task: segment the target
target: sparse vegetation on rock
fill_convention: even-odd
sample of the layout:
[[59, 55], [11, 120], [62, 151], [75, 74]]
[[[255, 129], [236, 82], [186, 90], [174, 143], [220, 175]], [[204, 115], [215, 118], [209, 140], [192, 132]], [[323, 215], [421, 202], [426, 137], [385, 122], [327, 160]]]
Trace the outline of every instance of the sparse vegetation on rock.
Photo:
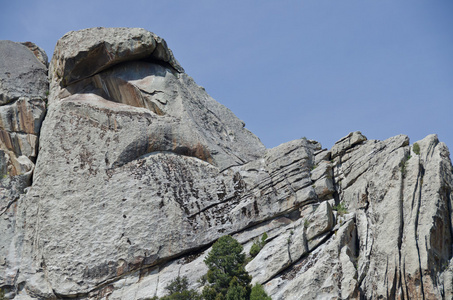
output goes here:
[[332, 207], [332, 209], [337, 211], [340, 216], [348, 213], [347, 207], [346, 206], [344, 202], [341, 202], [337, 205]]
[[200, 294], [195, 290], [188, 288], [188, 282], [187, 277], [181, 277], [179, 276], [173, 280], [166, 288], [168, 295], [161, 298], [154, 297], [149, 300], [155, 300], [159, 299], [164, 300], [201, 300], [202, 298]]
[[249, 252], [249, 254], [253, 257], [255, 257], [260, 251], [264, 246], [268, 237], [267, 233], [264, 233], [261, 237], [261, 239], [257, 241], [254, 241], [254, 242]]
[[269, 297], [260, 284], [255, 284], [252, 288], [250, 296], [250, 300], [272, 300], [271, 297]]
[[420, 155], [420, 147], [418, 143], [414, 143], [413, 145], [413, 149], [412, 147], [414, 153], [418, 155]]

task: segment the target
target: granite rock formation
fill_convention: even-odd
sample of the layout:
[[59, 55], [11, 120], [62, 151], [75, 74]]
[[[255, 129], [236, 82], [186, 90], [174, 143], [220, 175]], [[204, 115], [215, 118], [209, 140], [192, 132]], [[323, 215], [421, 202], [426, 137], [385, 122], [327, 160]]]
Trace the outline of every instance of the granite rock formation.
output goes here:
[[245, 267], [255, 282], [261, 283], [272, 299], [450, 299], [453, 295], [452, 230], [452, 167], [448, 148], [433, 134], [411, 145], [408, 136], [399, 135], [383, 141], [369, 140], [358, 131], [341, 139], [328, 151], [315, 141], [303, 139], [291, 141], [267, 150], [233, 113], [213, 99], [186, 74], [163, 39], [143, 29], [113, 28], [93, 28], [68, 33], [58, 41], [46, 79], [47, 57], [37, 45], [0, 42], [0, 82], [0, 231], [0, 288], [8, 299], [143, 299], [164, 295], [166, 286], [177, 276], [187, 276], [191, 288], [201, 288], [200, 278], [207, 270], [203, 260], [215, 240], [225, 234], [233, 235], [248, 252], [254, 241], [267, 232], [269, 242]]
[[15, 237], [15, 224], [17, 217], [17, 203], [20, 197], [30, 185], [38, 150], [38, 142], [41, 125], [45, 115], [46, 107], [46, 100], [48, 91], [47, 66], [39, 60], [41, 52], [36, 46], [35, 53], [28, 49], [35, 44], [29, 43], [24, 45], [10, 41], [0, 41], [0, 185], [0, 287], [11, 283], [10, 279], [14, 270], [10, 268], [10, 247]]

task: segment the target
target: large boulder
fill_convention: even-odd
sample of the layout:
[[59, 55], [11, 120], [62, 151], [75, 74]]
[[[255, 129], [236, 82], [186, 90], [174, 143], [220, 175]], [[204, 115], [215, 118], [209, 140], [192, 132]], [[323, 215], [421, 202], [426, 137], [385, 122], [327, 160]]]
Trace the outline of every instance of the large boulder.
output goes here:
[[140, 60], [158, 61], [167, 64], [178, 72], [184, 72], [183, 68], [178, 63], [164, 40], [153, 33], [141, 28], [99, 28], [91, 28], [78, 31], [72, 31], [63, 36], [57, 43], [50, 68], [50, 73], [53, 78], [57, 79], [62, 86], [67, 86], [77, 81], [93, 75], [114, 65], [125, 61]]
[[[215, 101], [185, 73], [174, 58], [172, 52], [161, 38], [143, 29], [129, 28], [93, 28], [66, 34], [57, 44], [50, 67], [51, 89], [50, 102], [63, 100], [67, 102], [83, 100], [81, 106], [89, 106], [93, 103], [108, 110], [120, 103], [133, 107], [144, 108], [152, 114], [146, 131], [141, 129], [139, 135], [130, 134], [123, 150], [117, 148], [116, 153], [122, 157], [108, 158], [111, 163], [122, 164], [150, 152], [157, 151], [167, 151], [197, 157], [223, 169], [232, 165], [243, 163], [261, 156], [265, 148], [256, 136], [244, 128], [244, 123], [229, 110]], [[99, 99], [109, 100], [101, 105]], [[86, 109], [83, 110], [74, 114], [85, 114]]]

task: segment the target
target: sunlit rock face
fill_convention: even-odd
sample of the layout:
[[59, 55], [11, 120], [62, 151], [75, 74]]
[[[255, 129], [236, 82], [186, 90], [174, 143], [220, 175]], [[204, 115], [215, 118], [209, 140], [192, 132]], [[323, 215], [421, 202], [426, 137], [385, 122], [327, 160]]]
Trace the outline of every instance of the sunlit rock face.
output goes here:
[[[288, 142], [267, 150], [233, 113], [213, 99], [186, 74], [163, 39], [143, 29], [119, 28], [94, 28], [68, 33], [58, 41], [49, 69], [50, 91], [47, 95], [46, 60], [37, 46], [8, 42], [0, 50], [19, 45], [32, 63], [32, 70], [45, 76], [28, 83], [37, 85], [24, 92], [26, 85], [5, 89], [0, 112], [0, 160], [2, 203], [0, 222], [0, 286], [6, 297], [14, 299], [51, 299], [67, 297], [81, 299], [143, 299], [164, 295], [166, 286], [178, 276], [187, 276], [191, 288], [202, 288], [199, 278], [208, 271], [203, 260], [215, 240], [226, 233], [232, 235], [248, 250], [265, 233], [269, 236], [263, 249], [245, 265], [254, 282], [261, 283], [272, 299], [450, 299], [452, 295], [452, 168], [447, 147], [433, 134], [411, 145], [408, 137], [401, 135], [383, 141], [369, 140], [358, 131], [340, 139], [329, 151], [314, 141], [303, 139]], [[14, 182], [26, 174], [25, 183], [14, 186]], [[23, 67], [11, 65], [15, 75]]]
[[[18, 200], [30, 184], [38, 151], [38, 142], [41, 126], [46, 110], [46, 100], [48, 93], [47, 66], [43, 61], [45, 53], [38, 47], [31, 43], [22, 44], [4, 40], [0, 44], [0, 286], [11, 286], [18, 270], [17, 263], [11, 252], [11, 244], [16, 237], [15, 224], [17, 217], [17, 206]], [[30, 46], [35, 51], [30, 51]]]

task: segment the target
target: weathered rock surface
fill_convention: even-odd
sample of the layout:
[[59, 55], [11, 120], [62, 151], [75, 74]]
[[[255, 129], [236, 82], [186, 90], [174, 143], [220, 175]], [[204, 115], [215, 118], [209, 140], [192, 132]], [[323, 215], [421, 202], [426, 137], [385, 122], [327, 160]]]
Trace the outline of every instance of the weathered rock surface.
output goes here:
[[31, 99], [44, 99], [48, 90], [47, 70], [45, 65], [39, 61], [33, 53], [25, 45], [6, 40], [0, 41], [0, 71], [0, 106], [9, 103], [21, 97], [26, 96]]
[[[46, 111], [45, 102], [48, 89], [47, 70], [47, 56], [36, 47], [36, 56], [28, 47], [33, 47], [32, 44], [25, 45], [9, 41], [0, 41], [0, 173], [0, 285], [10, 285], [15, 274], [18, 270], [11, 249], [12, 241], [16, 238], [15, 225], [17, 214], [16, 203], [25, 190], [31, 183], [31, 179], [38, 150], [38, 141], [41, 125]], [[43, 60], [38, 60], [38, 51]]]
[[31, 171], [37, 152], [37, 141], [41, 125], [45, 112], [45, 100], [48, 89], [46, 68], [27, 47], [19, 43], [8, 41], [0, 41], [0, 75], [0, 150], [2, 158], [0, 162], [0, 180], [4, 177], [20, 175]]
[[[366, 141], [362, 146], [346, 149], [345, 154], [336, 158], [336, 180], [339, 184], [340, 197], [350, 209], [357, 213], [359, 246], [361, 256], [358, 262], [359, 278], [363, 278], [361, 288], [366, 298], [388, 297], [440, 299], [444, 292], [437, 279], [451, 258], [451, 218], [450, 214], [451, 200], [451, 164], [448, 151], [444, 144], [438, 142], [437, 137], [432, 135], [417, 143], [421, 146], [420, 154], [411, 153], [408, 138], [404, 136], [398, 136], [382, 142]], [[428, 181], [425, 176], [430, 173]]]
[[265, 285], [266, 290], [272, 295], [272, 299], [350, 299], [357, 298], [358, 291], [357, 287], [356, 272], [352, 262], [355, 256], [354, 252], [356, 239], [355, 228], [355, 224], [353, 219], [349, 219], [338, 229], [334, 235], [308, 256], [302, 260], [295, 263], [290, 270], [274, 278]]
[[[450, 299], [453, 292], [452, 231], [452, 168], [447, 147], [433, 134], [411, 146], [408, 137], [401, 135], [382, 141], [369, 140], [359, 132], [350, 133], [328, 150], [315, 141], [295, 140], [267, 150], [233, 113], [216, 102], [182, 70], [163, 39], [143, 29], [96, 28], [67, 33], [58, 43], [49, 68], [51, 85], [49, 107], [44, 121], [45, 105], [25, 93], [0, 108], [0, 126], [8, 135], [1, 134], [0, 171], [6, 174], [15, 158], [17, 176], [7, 176], [3, 181], [2, 211], [0, 217], [0, 287], [11, 299], [144, 299], [165, 294], [165, 288], [176, 276], [187, 276], [191, 288], [202, 289], [199, 278], [208, 271], [203, 261], [215, 239], [230, 233], [249, 251], [254, 241], [267, 234], [267, 245], [245, 266], [255, 282], [261, 283], [273, 299]], [[32, 172], [34, 181], [26, 193], [14, 183]], [[39, 152], [36, 142], [39, 133]]]
[[48, 61], [48, 57], [44, 50], [37, 45], [33, 43], [28, 41], [29, 42], [24, 42], [20, 44], [22, 44], [29, 48], [40, 62], [47, 67], [48, 67], [49, 63]]
[[[111, 28], [109, 29], [93, 29], [69, 33], [60, 40], [50, 67], [51, 83], [54, 87], [50, 97], [53, 101], [78, 102], [87, 108], [73, 108], [74, 112], [70, 113], [83, 115], [96, 113], [102, 118], [119, 103], [126, 104], [130, 110], [132, 107], [143, 108], [148, 115], [148, 125], [133, 128], [138, 134], [130, 134], [127, 144], [108, 154], [119, 157], [105, 157], [114, 166], [121, 165], [141, 156], [156, 151], [169, 151], [180, 154], [197, 157], [223, 169], [232, 165], [241, 164], [262, 155], [265, 149], [257, 137], [244, 128], [244, 123], [235, 117], [233, 113], [215, 101], [186, 74], [176, 72], [177, 65], [164, 40], [147, 31], [137, 29]], [[85, 57], [97, 56], [99, 47], [106, 47], [116, 55], [107, 55], [109, 59], [93, 71], [94, 66]], [[84, 80], [68, 85], [71, 81], [60, 77], [60, 73], [67, 73], [69, 78], [77, 71], [77, 77]], [[80, 39], [84, 41], [79, 47], [67, 47], [68, 43]], [[135, 118], [132, 109], [129, 118], [144, 122], [141, 117]], [[92, 113], [87, 111], [92, 103], [96, 103], [96, 107]], [[120, 125], [125, 132], [130, 131], [126, 125]], [[106, 34], [107, 41], [102, 43], [103, 34]], [[152, 57], [150, 62], [141, 59]], [[79, 55], [84, 58], [78, 60]]]
[[171, 50], [167, 46], [166, 41], [145, 29], [137, 28], [103, 28], [99, 27], [76, 31], [72, 31], [63, 36], [57, 43], [50, 68], [50, 74], [63, 86], [67, 86], [76, 81], [86, 78], [121, 62], [135, 60], [155, 60], [166, 63], [180, 73], [185, 72], [174, 57]]

